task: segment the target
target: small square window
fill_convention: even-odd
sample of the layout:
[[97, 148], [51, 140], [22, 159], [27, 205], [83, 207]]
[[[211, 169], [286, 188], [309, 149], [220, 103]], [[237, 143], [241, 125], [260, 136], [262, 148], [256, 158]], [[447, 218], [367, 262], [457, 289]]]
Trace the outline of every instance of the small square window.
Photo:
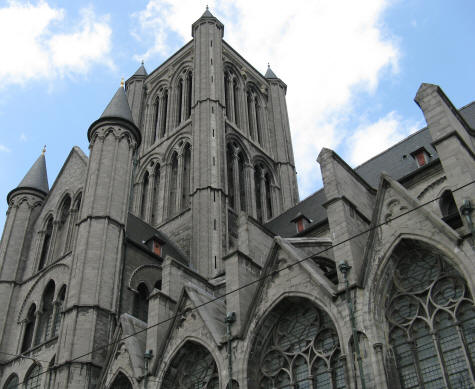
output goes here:
[[153, 240], [152, 249], [153, 253], [159, 256], [161, 256], [161, 246], [160, 244], [157, 240]]
[[430, 156], [429, 155], [425, 148], [422, 148], [416, 151], [411, 154], [416, 162], [418, 167], [421, 167], [427, 164], [429, 161]]

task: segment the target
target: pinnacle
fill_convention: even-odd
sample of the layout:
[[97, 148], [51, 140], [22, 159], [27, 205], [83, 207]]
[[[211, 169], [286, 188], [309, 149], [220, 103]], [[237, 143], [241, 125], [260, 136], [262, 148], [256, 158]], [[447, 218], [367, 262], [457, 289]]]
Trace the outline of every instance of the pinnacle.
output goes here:
[[14, 192], [23, 189], [32, 189], [42, 193], [45, 195], [49, 193], [49, 187], [47, 175], [45, 156], [43, 152], [37, 159], [17, 187], [10, 192], [7, 197], [7, 202]]
[[278, 78], [275, 74], [270, 67], [270, 64], [268, 64], [268, 68], [265, 74], [265, 78], [276, 79]]

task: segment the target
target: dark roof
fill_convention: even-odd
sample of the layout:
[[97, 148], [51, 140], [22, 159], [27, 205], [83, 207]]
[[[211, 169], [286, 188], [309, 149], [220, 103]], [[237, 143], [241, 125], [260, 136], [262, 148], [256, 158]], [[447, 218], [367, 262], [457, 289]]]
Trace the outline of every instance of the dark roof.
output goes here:
[[269, 64], [266, 72], [265, 75], [266, 78], [272, 79], [276, 79], [278, 78], [275, 74], [270, 67], [270, 66]]
[[130, 107], [128, 103], [124, 88], [121, 86], [117, 91], [108, 105], [102, 114], [100, 118], [119, 118], [124, 119], [133, 123], [134, 123], [131, 112]]
[[133, 76], [147, 76], [148, 74], [144, 66], [143, 61], [141, 65], [134, 74]]
[[209, 10], [208, 6], [206, 6], [206, 10], [205, 11], [201, 17], [201, 18], [212, 17], [210, 18], [214, 17]]
[[170, 255], [174, 258], [188, 265], [188, 261], [186, 256], [167, 235], [148, 224], [129, 212], [126, 228], [126, 236], [137, 245], [147, 250], [150, 250], [145, 243], [154, 237], [161, 241], [163, 245], [163, 249], [165, 253]]
[[[413, 134], [354, 169], [362, 177], [372, 186], [377, 188], [379, 181], [381, 172], [385, 171], [388, 175], [397, 180], [399, 180], [418, 169], [418, 167], [411, 154], [423, 147], [428, 153], [432, 162], [438, 159], [438, 155], [432, 144], [432, 139], [429, 129], [426, 127]], [[308, 229], [325, 220], [327, 216], [325, 208], [321, 205], [327, 202], [323, 188], [322, 188], [299, 203], [264, 225], [276, 234], [285, 237], [295, 236], [297, 232], [294, 221], [292, 222], [299, 212], [310, 218], [313, 222], [306, 228]], [[459, 109], [461, 115], [470, 127], [475, 129], [475, 101]]]
[[45, 194], [49, 193], [49, 187], [47, 173], [45, 158], [44, 154], [41, 154], [29, 170], [16, 189], [25, 188], [31, 188], [39, 191]]
[[295, 206], [286, 211], [266, 224], [265, 226], [270, 230], [276, 234], [285, 237], [290, 237], [296, 235], [297, 231], [295, 222], [292, 222], [299, 213], [304, 215], [313, 221], [311, 222], [307, 228], [313, 226], [327, 217], [325, 208], [321, 205], [326, 202], [326, 197], [323, 188], [316, 192], [300, 202]]

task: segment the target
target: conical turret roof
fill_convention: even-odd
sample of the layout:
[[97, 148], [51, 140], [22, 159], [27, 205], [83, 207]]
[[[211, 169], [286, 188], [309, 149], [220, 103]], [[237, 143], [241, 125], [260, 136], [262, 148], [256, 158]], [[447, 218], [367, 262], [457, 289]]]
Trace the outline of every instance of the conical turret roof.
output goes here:
[[276, 79], [278, 78], [275, 74], [270, 67], [270, 66], [269, 64], [267, 70], [265, 74], [265, 78]]
[[22, 189], [32, 189], [47, 195], [49, 191], [49, 187], [47, 173], [45, 157], [43, 152], [38, 158], [21, 181], [18, 186], [9, 193], [7, 197], [7, 202], [13, 193], [18, 191]]
[[134, 124], [131, 112], [123, 86], [121, 86], [117, 91], [112, 99], [102, 114], [100, 118], [119, 118], [127, 120]]
[[206, 6], [206, 10], [205, 11], [201, 17], [203, 18], [203, 17], [207, 18], [205, 17], [214, 17], [209, 10], [208, 6]]
[[133, 76], [147, 76], [148, 74], [144, 66], [144, 64], [142, 61], [141, 65], [134, 74]]

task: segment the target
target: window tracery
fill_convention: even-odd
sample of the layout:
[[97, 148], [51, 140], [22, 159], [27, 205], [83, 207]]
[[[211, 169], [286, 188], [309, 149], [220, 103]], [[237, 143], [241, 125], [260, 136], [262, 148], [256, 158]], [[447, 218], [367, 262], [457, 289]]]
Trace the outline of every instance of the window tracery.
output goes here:
[[345, 388], [345, 376], [343, 363], [340, 357], [340, 349], [338, 336], [335, 328], [329, 316], [305, 299], [297, 298], [283, 300], [268, 316], [256, 337], [249, 363], [250, 375], [249, 387], [262, 389], [287, 388], [297, 389]]
[[24, 323], [24, 331], [22, 344], [21, 348], [21, 352], [24, 352], [30, 349], [32, 344], [33, 339], [33, 335], [35, 323], [36, 304], [32, 304], [29, 309], [26, 319]]
[[39, 389], [41, 386], [41, 369], [40, 365], [36, 364], [30, 370], [25, 379], [25, 384], [24, 382], [25, 389]]
[[162, 388], [165, 389], [219, 389], [219, 381], [217, 367], [213, 357], [204, 347], [194, 343], [187, 342], [180, 350], [174, 358], [165, 375]]
[[4, 387], [4, 389], [18, 389], [19, 385], [19, 380], [17, 375], [16, 374], [12, 374], [7, 381]]
[[387, 302], [386, 313], [389, 323], [389, 341], [395, 356], [396, 365], [402, 388], [449, 388], [453, 389], [474, 387], [473, 368], [475, 345], [475, 315], [472, 298], [465, 281], [460, 275], [438, 251], [414, 243], [404, 245], [395, 251], [394, 257], [398, 258], [392, 278], [392, 285]]
[[43, 341], [47, 340], [52, 334], [52, 331], [54, 304], [53, 305], [55, 287], [54, 282], [50, 281], [45, 289], [43, 295], [41, 311], [39, 315], [38, 325], [36, 332], [35, 345], [39, 344]]

